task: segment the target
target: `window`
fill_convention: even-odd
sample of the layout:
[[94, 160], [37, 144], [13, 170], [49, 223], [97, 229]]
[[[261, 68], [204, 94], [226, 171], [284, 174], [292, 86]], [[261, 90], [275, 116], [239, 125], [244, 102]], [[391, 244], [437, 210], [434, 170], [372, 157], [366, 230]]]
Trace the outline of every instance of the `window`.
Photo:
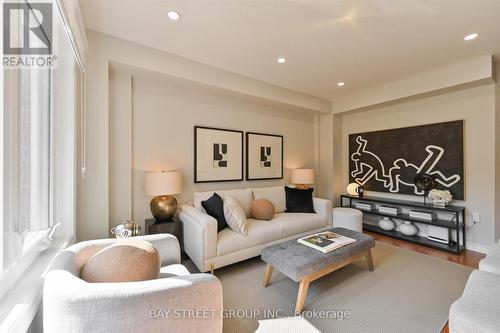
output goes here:
[[17, 145], [17, 161], [11, 161], [17, 165], [18, 174], [16, 188], [17, 199], [16, 216], [12, 216], [13, 229], [23, 237], [23, 244], [30, 233], [48, 229], [50, 225], [50, 142], [51, 106], [50, 69], [39, 69], [33, 70], [21, 69], [19, 75], [18, 95], [19, 100], [17, 134], [19, 141]]
[[3, 213], [3, 248], [2, 273], [7, 272], [18, 263], [20, 259], [31, 251], [44, 240], [50, 229], [52, 223], [51, 216], [51, 148], [51, 74], [49, 69], [20, 69], [4, 71], [4, 84], [5, 99], [9, 104], [4, 108], [3, 117], [4, 122], [3, 187], [4, 206]]
[[58, 47], [54, 51], [58, 59], [57, 68], [2, 69], [0, 88], [2, 100], [0, 112], [0, 152], [2, 156], [0, 169], [0, 297], [9, 289], [13, 287], [17, 280], [42, 251], [50, 245], [50, 239], [56, 226], [60, 226], [55, 235], [73, 235], [75, 219], [75, 111], [75, 84], [78, 74], [74, 53], [59, 16], [54, 11], [54, 18], [59, 26], [56, 32]]

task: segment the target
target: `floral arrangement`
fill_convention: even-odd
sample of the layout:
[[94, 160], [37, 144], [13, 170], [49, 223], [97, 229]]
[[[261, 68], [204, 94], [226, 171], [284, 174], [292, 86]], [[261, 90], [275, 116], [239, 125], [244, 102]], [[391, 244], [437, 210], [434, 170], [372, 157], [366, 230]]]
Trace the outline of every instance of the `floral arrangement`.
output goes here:
[[450, 202], [452, 201], [453, 197], [450, 192], [451, 191], [445, 190], [440, 190], [434, 189], [429, 192], [429, 193], [428, 197], [432, 199], [433, 199], [435, 205], [441, 205], [445, 206], [446, 205]]

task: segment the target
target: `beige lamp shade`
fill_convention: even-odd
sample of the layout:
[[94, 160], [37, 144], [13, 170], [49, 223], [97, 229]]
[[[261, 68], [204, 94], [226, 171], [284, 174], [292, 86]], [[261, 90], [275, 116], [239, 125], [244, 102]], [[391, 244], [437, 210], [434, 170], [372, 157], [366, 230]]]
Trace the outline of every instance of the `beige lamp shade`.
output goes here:
[[314, 184], [314, 170], [312, 169], [293, 169], [291, 173], [291, 182], [292, 184], [296, 184], [307, 185]]
[[358, 195], [357, 191], [356, 191], [357, 189], [360, 185], [356, 183], [350, 183], [347, 187], [346, 189], [348, 194], [351, 195]]
[[145, 191], [146, 195], [153, 196], [168, 195], [177, 194], [181, 192], [182, 188], [181, 173], [173, 171], [175, 172], [147, 172], [145, 175]]

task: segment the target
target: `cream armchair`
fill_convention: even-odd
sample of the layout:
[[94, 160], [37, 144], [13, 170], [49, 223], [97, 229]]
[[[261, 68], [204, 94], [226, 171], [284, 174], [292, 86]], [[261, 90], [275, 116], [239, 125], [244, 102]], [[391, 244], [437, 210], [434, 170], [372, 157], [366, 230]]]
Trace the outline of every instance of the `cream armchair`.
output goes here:
[[174, 236], [165, 234], [138, 237], [152, 243], [160, 251], [161, 263], [160, 278], [148, 281], [120, 283], [88, 283], [78, 278], [85, 263], [94, 253], [116, 241], [116, 239], [109, 239], [81, 242], [65, 249], [57, 256], [45, 278], [43, 301], [43, 312], [44, 332], [51, 333], [73, 332], [218, 332], [222, 332], [222, 288], [220, 282], [215, 276], [208, 274], [190, 274], [184, 266], [180, 264], [180, 250], [178, 241]]

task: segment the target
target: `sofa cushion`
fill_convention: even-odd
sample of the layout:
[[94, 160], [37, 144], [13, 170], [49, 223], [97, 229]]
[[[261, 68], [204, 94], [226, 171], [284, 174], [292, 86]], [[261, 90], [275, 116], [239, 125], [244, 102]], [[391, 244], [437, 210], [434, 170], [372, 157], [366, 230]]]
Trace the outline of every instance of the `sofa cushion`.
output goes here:
[[479, 262], [479, 269], [483, 271], [487, 271], [493, 273], [500, 274], [500, 244], [493, 244], [489, 249], [487, 254], [486, 257]]
[[272, 202], [266, 199], [257, 199], [252, 202], [251, 209], [252, 216], [256, 219], [261, 220], [271, 220], [274, 216], [275, 212], [275, 208]]
[[198, 192], [194, 192], [193, 199], [194, 207], [203, 212], [206, 213], [206, 212], [201, 205], [201, 201], [206, 200], [212, 196], [214, 192], [215, 192], [223, 198], [227, 195], [232, 197], [237, 200], [240, 205], [243, 209], [247, 218], [251, 216], [251, 204], [253, 200], [253, 194], [252, 189], [242, 189], [226, 190], [218, 191]]
[[257, 220], [251, 218], [247, 220], [247, 235], [245, 236], [239, 233], [235, 232], [228, 228], [222, 231], [218, 234], [217, 247], [217, 255], [219, 256], [245, 249], [277, 240], [282, 239], [282, 229], [280, 226], [269, 221]]
[[304, 213], [282, 213], [280, 214], [276, 214], [270, 222], [277, 225], [281, 226], [283, 233], [282, 237], [284, 238], [292, 236], [317, 229], [328, 226], [328, 218], [324, 216], [318, 214]]
[[286, 212], [293, 213], [315, 213], [314, 208], [312, 193], [313, 193], [313, 188], [305, 189], [301, 189], [288, 187], [285, 187], [286, 201]]
[[82, 270], [81, 277], [84, 281], [95, 283], [110, 282], [128, 282], [149, 280], [158, 278], [160, 270], [160, 255], [157, 249], [150, 243], [144, 240], [133, 238], [128, 239], [122, 239], [102, 249], [89, 258]]
[[253, 190], [254, 200], [261, 199], [266, 199], [272, 202], [275, 208], [275, 213], [280, 213], [284, 212], [286, 208], [285, 201], [286, 203], [284, 186], [273, 186], [275, 187], [254, 188]]
[[201, 202], [202, 207], [203, 207], [207, 214], [213, 217], [217, 220], [217, 231], [219, 232], [227, 227], [227, 222], [225, 218], [222, 198], [215, 192], [211, 197], [206, 200]]
[[247, 233], [247, 219], [245, 213], [239, 203], [234, 198], [230, 196], [226, 196], [224, 199], [224, 214], [227, 224], [232, 231], [238, 232], [244, 235], [248, 234]]

